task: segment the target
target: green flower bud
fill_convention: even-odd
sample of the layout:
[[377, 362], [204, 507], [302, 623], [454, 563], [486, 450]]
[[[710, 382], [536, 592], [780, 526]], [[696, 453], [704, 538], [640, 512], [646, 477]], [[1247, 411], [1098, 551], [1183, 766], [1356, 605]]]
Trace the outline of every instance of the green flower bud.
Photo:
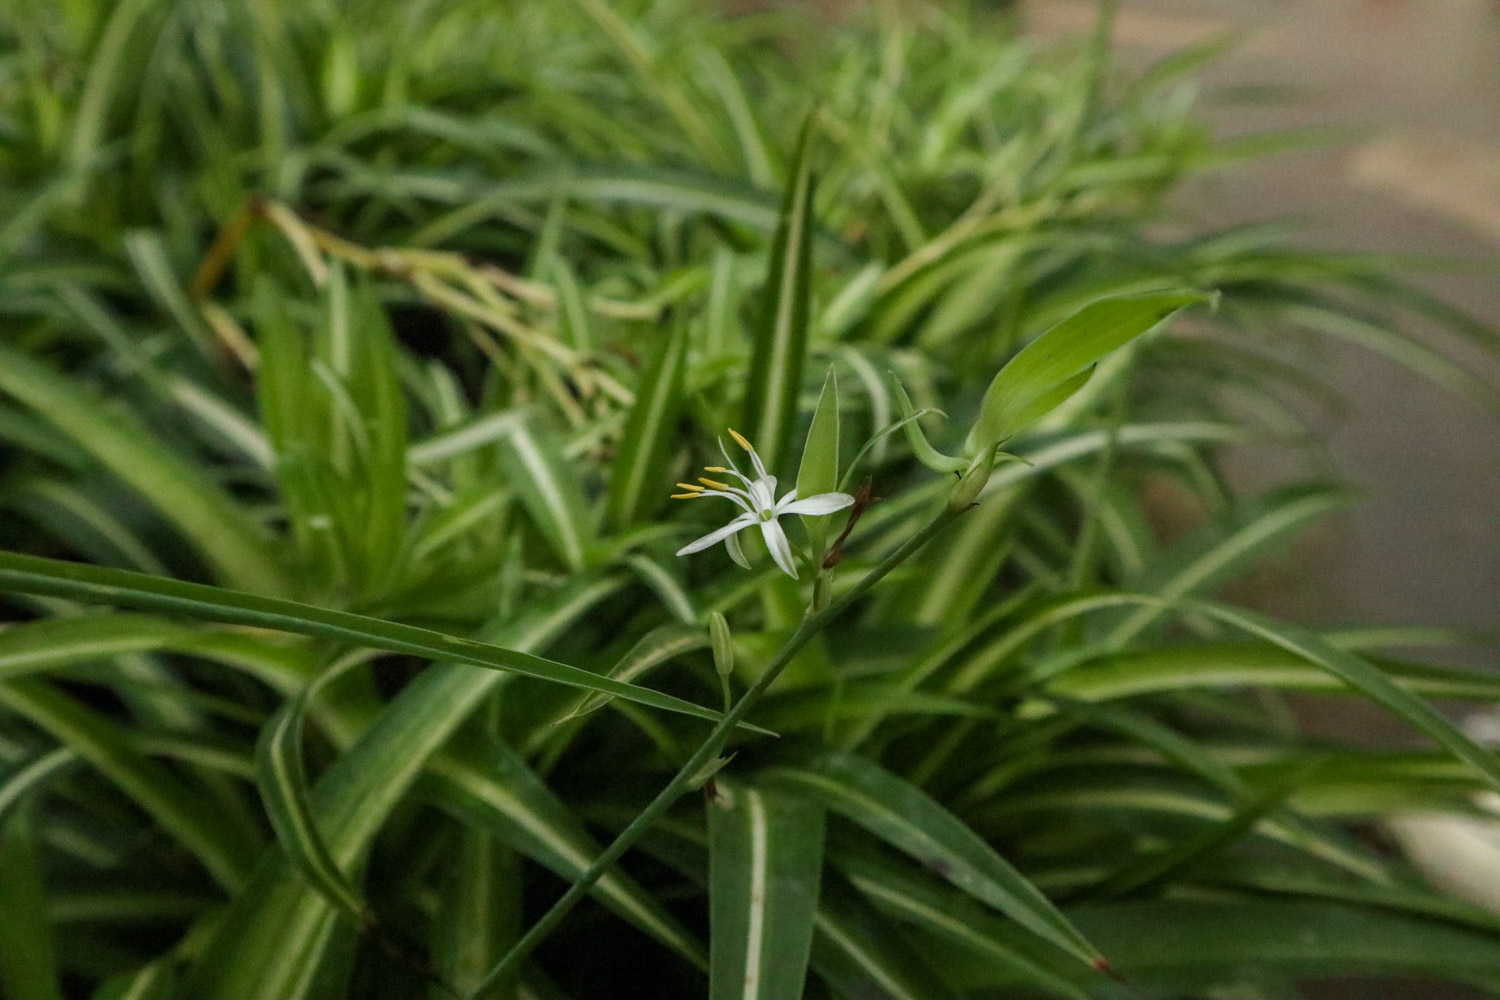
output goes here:
[[734, 654], [730, 629], [726, 619], [722, 613], [715, 611], [708, 615], [708, 624], [714, 661], [717, 672], [721, 678], [728, 678], [732, 673], [734, 666]]
[[961, 511], [973, 504], [988, 481], [993, 470], [995, 462], [995, 446], [987, 448], [974, 458], [959, 480], [950, 491], [947, 501], [948, 510]]

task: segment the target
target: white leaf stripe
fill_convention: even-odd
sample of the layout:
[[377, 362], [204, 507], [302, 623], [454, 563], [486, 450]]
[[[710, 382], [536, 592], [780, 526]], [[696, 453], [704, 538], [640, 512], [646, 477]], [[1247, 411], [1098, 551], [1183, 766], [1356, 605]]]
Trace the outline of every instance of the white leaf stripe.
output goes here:
[[523, 427], [513, 430], [507, 437], [513, 453], [524, 468], [528, 484], [535, 489], [539, 502], [531, 506], [532, 512], [568, 567], [574, 570], [582, 569], [585, 561], [582, 528], [574, 514], [576, 508], [575, 499], [560, 480], [529, 429]]
[[900, 981], [888, 972], [878, 958], [862, 947], [854, 937], [847, 933], [821, 908], [815, 919], [815, 925], [820, 932], [849, 957], [894, 1000], [924, 1000], [906, 989]]
[[895, 913], [912, 922], [922, 924], [950, 939], [986, 955], [1000, 967], [1009, 969], [1038, 984], [1079, 1000], [1087, 1000], [1090, 994], [1033, 963], [991, 936], [980, 931], [976, 922], [957, 917], [928, 900], [920, 898], [883, 878], [851, 871], [849, 876], [854, 885], [873, 900], [882, 901]]
[[766, 908], [767, 900], [767, 820], [765, 806], [759, 793], [747, 788], [742, 790], [746, 807], [745, 813], [750, 835], [750, 875], [749, 916], [744, 977], [744, 1000], [758, 1000], [763, 976]]
[[824, 812], [821, 806], [778, 791], [753, 788], [721, 775], [716, 793], [708, 802], [710, 931], [711, 941], [709, 996], [713, 1000], [775, 1000], [802, 995], [814, 933], [814, 921], [822, 876]]
[[334, 906], [358, 923], [366, 921], [366, 907], [359, 893], [336, 864], [316, 827], [309, 804], [306, 776], [301, 763], [300, 748], [305, 696], [300, 695], [286, 703], [269, 724], [257, 749], [258, 785], [274, 829], [293, 862], [313, 886]]

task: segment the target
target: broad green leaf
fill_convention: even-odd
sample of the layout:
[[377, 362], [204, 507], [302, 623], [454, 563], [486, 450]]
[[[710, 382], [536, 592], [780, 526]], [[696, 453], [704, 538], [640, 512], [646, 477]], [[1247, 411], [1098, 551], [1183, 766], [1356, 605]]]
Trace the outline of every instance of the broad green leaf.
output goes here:
[[887, 914], [937, 939], [948, 941], [979, 959], [1000, 977], [1043, 989], [1046, 994], [1077, 1000], [1089, 1000], [1091, 993], [1048, 965], [1036, 960], [1027, 944], [1017, 940], [1028, 934], [958, 891], [931, 880], [921, 878], [885, 859], [877, 859], [863, 853], [839, 851], [831, 856], [831, 862], [844, 872], [859, 892]]
[[268, 643], [246, 635], [189, 627], [147, 616], [124, 613], [105, 613], [41, 619], [0, 628], [0, 679], [67, 670], [76, 666], [137, 653], [168, 651], [204, 658], [245, 672], [281, 692], [290, 693], [300, 687], [310, 674], [310, 663], [302, 650]]
[[138, 492], [190, 540], [227, 584], [263, 593], [277, 594], [284, 590], [284, 576], [273, 558], [270, 539], [234, 501], [196, 467], [163, 446], [131, 415], [102, 408], [97, 401], [68, 380], [22, 354], [0, 346], [0, 391], [15, 397], [89, 453], [92, 458]]
[[1313, 663], [1389, 710], [1486, 777], [1493, 787], [1500, 789], [1500, 760], [1493, 751], [1479, 745], [1468, 737], [1455, 725], [1426, 702], [1407, 691], [1370, 662], [1353, 653], [1332, 645], [1310, 630], [1276, 621], [1251, 611], [1203, 602], [1185, 602], [1186, 607], [1203, 612]]
[[[521, 920], [522, 876], [518, 854], [483, 830], [463, 829], [451, 858], [433, 924], [432, 954], [434, 970], [443, 981], [465, 996], [476, 988], [488, 970], [519, 935]], [[513, 983], [499, 982], [490, 990], [477, 995], [475, 1000], [505, 1000], [516, 995]]]
[[1026, 929], [1091, 965], [1102, 962], [1102, 956], [1050, 901], [976, 833], [927, 794], [869, 761], [851, 754], [831, 753], [820, 756], [805, 767], [778, 767], [766, 773], [766, 779], [808, 795], [935, 870], [966, 893], [1009, 916]]
[[707, 802], [710, 854], [710, 908], [711, 954], [709, 995], [712, 1000], [768, 1000], [800, 997], [804, 987], [823, 863], [824, 809], [796, 796], [721, 779]]
[[[644, 675], [684, 654], [709, 647], [712, 641], [698, 625], [668, 624], [652, 630], [635, 643], [607, 672], [608, 677], [624, 683], [632, 683]], [[535, 718], [526, 737], [518, 742], [528, 757], [551, 743], [559, 752], [566, 747], [577, 727], [583, 724], [589, 715], [607, 703], [607, 698], [584, 692], [569, 691], [564, 699], [554, 705], [535, 705]]]
[[592, 527], [589, 520], [583, 488], [574, 470], [547, 436], [539, 433], [529, 424], [515, 429], [500, 441], [507, 480], [515, 489], [532, 520], [565, 566], [576, 572], [585, 566], [592, 541]]
[[[830, 366], [816, 406], [804, 446], [796, 483], [797, 495], [802, 498], [837, 491], [840, 480], [840, 458], [839, 449], [840, 411], [837, 378], [834, 368]], [[829, 523], [833, 515], [804, 515], [801, 519], [808, 532], [815, 553], [821, 553]]]
[[1493, 987], [1500, 986], [1494, 955], [1500, 936], [1368, 908], [1322, 903], [1237, 901], [1222, 903], [1167, 900], [1082, 907], [1071, 913], [1117, 956], [1117, 969], [1126, 977], [1142, 977], [1179, 970], [1225, 969], [1248, 966], [1302, 975], [1341, 972], [1365, 975], [1381, 973], [1421, 974]]
[[[422, 672], [399, 693], [315, 784], [311, 800], [315, 821], [336, 864], [351, 870], [369, 849], [370, 843], [431, 758], [497, 687], [511, 675], [494, 671], [475, 671], [458, 663], [439, 663]], [[237, 897], [190, 970], [183, 988], [188, 996], [213, 996], [222, 1000], [291, 1000], [315, 996], [314, 982], [329, 959], [328, 952], [338, 925], [335, 911], [277, 851], [261, 862], [249, 887]], [[485, 636], [520, 650], [541, 648], [554, 641], [599, 602], [619, 589], [616, 581], [584, 579], [534, 609], [526, 618], [486, 631]]]
[[[1290, 651], [1269, 645], [1216, 643], [1107, 655], [1075, 667], [1046, 682], [1048, 692], [1085, 701], [1104, 701], [1152, 693], [1201, 688], [1265, 687], [1323, 693], [1356, 693], [1337, 678]], [[1500, 678], [1490, 672], [1426, 666], [1376, 658], [1374, 662], [1393, 682], [1413, 694], [1427, 697], [1485, 701], [1500, 700]]]
[[62, 1000], [46, 893], [32, 819], [27, 809], [0, 820], [0, 993], [18, 1000]]
[[0, 590], [60, 596], [70, 599], [172, 613], [231, 624], [250, 625], [340, 641], [366, 647], [506, 671], [639, 701], [643, 704], [709, 719], [718, 714], [674, 697], [603, 678], [591, 672], [515, 650], [360, 615], [192, 583], [0, 551]]
[[137, 750], [119, 726], [42, 683], [29, 680], [15, 680], [0, 684], [0, 704], [47, 732], [112, 781], [199, 860], [220, 885], [233, 893], [245, 884], [257, 846], [250, 831], [227, 826], [206, 796]]
[[[524, 761], [496, 738], [475, 736], [456, 742], [455, 746], [434, 758], [422, 783], [441, 806], [569, 880], [586, 870], [601, 850], [576, 815]], [[706, 961], [702, 946], [648, 893], [621, 871], [605, 874], [594, 887], [594, 895], [609, 908], [700, 966]]]
[[825, 872], [818, 908], [812, 955], [813, 970], [845, 998], [867, 998], [871, 1000], [958, 1000], [958, 994], [948, 985], [897, 927], [890, 923], [846, 880], [831, 870]]
[[688, 325], [680, 319], [672, 325], [646, 365], [636, 392], [636, 401], [626, 422], [624, 436], [612, 465], [608, 502], [609, 520], [615, 527], [624, 527], [645, 520], [658, 511], [667, 498], [669, 482], [667, 466], [682, 404], [687, 355]]
[[1082, 384], [1077, 378], [1088, 366], [1154, 327], [1185, 306], [1207, 299], [1199, 292], [1176, 290], [1105, 298], [1088, 304], [1032, 341], [1000, 370], [985, 393], [979, 416], [966, 441], [965, 454], [972, 456], [1006, 441], [1024, 426], [1024, 422], [1042, 416], [1042, 404], [1048, 400], [1055, 406]]
[[754, 336], [754, 345], [745, 404], [745, 424], [772, 474], [786, 457], [796, 417], [806, 350], [811, 301], [811, 268], [814, 182], [808, 152], [812, 118], [804, 123], [791, 163], [791, 174], [771, 252], [767, 281], [761, 300]]

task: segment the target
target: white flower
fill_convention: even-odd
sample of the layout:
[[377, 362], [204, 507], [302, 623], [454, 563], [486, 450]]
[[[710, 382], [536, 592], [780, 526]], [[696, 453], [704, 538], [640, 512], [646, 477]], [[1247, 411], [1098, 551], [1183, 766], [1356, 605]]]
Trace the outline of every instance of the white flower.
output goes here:
[[786, 514], [823, 515], [832, 513], [852, 505], [855, 499], [847, 494], [830, 491], [798, 500], [795, 489], [775, 500], [777, 479], [768, 473], [750, 442], [731, 428], [728, 433], [749, 453], [756, 477], [752, 479], [741, 473], [720, 442], [728, 467], [707, 467], [706, 471], [735, 477], [743, 484], [742, 488], [706, 478], [700, 478], [701, 485], [681, 483], [676, 485], [687, 492], [672, 495], [676, 499], [694, 499], [713, 496], [731, 500], [744, 511], [726, 525], [686, 545], [675, 554], [682, 556], [704, 550], [721, 541], [730, 541], [736, 533], [758, 523], [766, 544], [777, 566], [794, 579], [798, 576], [790, 545], [778, 518]]

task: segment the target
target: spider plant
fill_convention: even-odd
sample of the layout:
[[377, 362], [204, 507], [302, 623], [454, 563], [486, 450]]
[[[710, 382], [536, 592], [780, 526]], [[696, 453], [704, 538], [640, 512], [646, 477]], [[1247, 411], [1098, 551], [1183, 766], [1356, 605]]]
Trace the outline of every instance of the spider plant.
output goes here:
[[[1392, 261], [1296, 250], [1277, 226], [1158, 235], [1177, 182], [1261, 147], [1216, 144], [1191, 115], [1193, 52], [1129, 78], [1110, 66], [1106, 34], [1037, 52], [990, 14], [920, 8], [807, 30], [787, 15], [726, 17], [687, 3], [312, 3], [120, 2], [6, 6], [0, 119], [5, 125], [0, 438], [3, 442], [0, 667], [0, 988], [18, 997], [710, 997], [1295, 996], [1320, 974], [1425, 975], [1495, 990], [1500, 918], [1433, 892], [1378, 833], [1381, 817], [1415, 811], [1479, 816], [1500, 764], [1430, 707], [1429, 699], [1495, 700], [1500, 679], [1443, 665], [1450, 633], [1279, 622], [1216, 595], [1351, 498], [1328, 478], [1298, 415], [1330, 392], [1279, 348], [1315, 333], [1356, 340], [1493, 406], [1484, 378], [1401, 330], [1417, 314], [1494, 353], [1493, 334], [1394, 278]], [[1431, 750], [1373, 751], [1300, 733], [1285, 694], [1371, 700], [1430, 739]], [[672, 503], [669, 494], [733, 493], [735, 467], [778, 500], [843, 493], [839, 509], [750, 506], [767, 529], [679, 555], [730, 516], [734, 500]], [[1237, 495], [1218, 471], [1229, 448], [1271, 441], [1300, 459], [1305, 473], [1262, 495]]]

